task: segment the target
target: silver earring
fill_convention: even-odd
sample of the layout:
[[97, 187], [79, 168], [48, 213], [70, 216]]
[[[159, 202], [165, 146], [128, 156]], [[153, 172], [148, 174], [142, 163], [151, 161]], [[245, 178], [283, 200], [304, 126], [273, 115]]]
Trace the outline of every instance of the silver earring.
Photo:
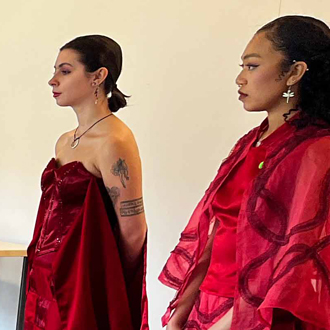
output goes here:
[[96, 106], [98, 103], [98, 98], [99, 90], [99, 86], [97, 86], [97, 87], [94, 94], [95, 94], [95, 102], [94, 102]]
[[288, 104], [290, 100], [291, 97], [292, 99], [295, 95], [294, 92], [291, 91], [291, 86], [289, 86], [288, 91], [283, 93], [282, 97], [283, 96], [285, 99], [286, 97], [286, 103]]
[[[294, 60], [293, 59], [293, 63], [296, 63], [298, 61]], [[307, 68], [306, 71], [309, 71], [309, 68]]]

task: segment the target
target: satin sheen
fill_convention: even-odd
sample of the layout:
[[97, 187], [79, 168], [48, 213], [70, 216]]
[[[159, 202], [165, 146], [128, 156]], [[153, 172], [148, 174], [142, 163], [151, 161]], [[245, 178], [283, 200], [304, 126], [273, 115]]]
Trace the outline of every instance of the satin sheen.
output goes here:
[[[102, 181], [88, 172], [80, 162], [72, 162], [57, 168], [56, 160], [52, 158], [43, 173], [41, 182], [42, 194], [33, 238], [28, 250], [28, 258], [29, 262], [27, 284], [27, 300], [25, 314], [25, 330], [58, 330], [62, 329], [69, 330], [77, 329], [86, 330], [109, 329], [148, 329], [147, 314], [147, 300], [145, 286], [145, 252], [141, 260], [141, 266], [130, 284], [126, 283], [121, 264], [116, 241], [115, 230], [117, 223], [117, 218]], [[133, 299], [139, 299], [141, 306], [141, 315], [132, 315], [130, 307]]]
[[[217, 192], [211, 204], [213, 214], [219, 222], [213, 244], [210, 265], [205, 278], [200, 288], [201, 291], [214, 295], [225, 297], [234, 297], [237, 280], [236, 247], [237, 222], [241, 207], [243, 196], [245, 192], [252, 183], [254, 179], [263, 168], [259, 166], [266, 158], [268, 145], [278, 145], [285, 138], [285, 134], [289, 126], [283, 125], [264, 140], [258, 148], [255, 142], [249, 149], [246, 157], [239, 162], [232, 170], [222, 185]], [[258, 136], [262, 135], [260, 130]]]
[[262, 145], [259, 147], [251, 147], [245, 159], [240, 162], [232, 171], [224, 184], [217, 193], [212, 203], [213, 214], [219, 222], [213, 244], [210, 265], [205, 278], [200, 288], [201, 291], [225, 297], [234, 297], [235, 288], [237, 280], [236, 249], [236, 240], [237, 222], [244, 192], [260, 170], [258, 165], [265, 159], [266, 151], [266, 146]]

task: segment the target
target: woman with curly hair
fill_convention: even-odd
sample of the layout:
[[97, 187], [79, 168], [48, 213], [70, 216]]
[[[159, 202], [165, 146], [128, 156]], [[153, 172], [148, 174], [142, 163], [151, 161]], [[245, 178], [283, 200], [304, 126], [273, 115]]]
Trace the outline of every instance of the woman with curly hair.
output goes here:
[[259, 30], [248, 44], [242, 56], [242, 70], [236, 79], [240, 99], [248, 112], [267, 111], [267, 119], [258, 127], [253, 129], [237, 142], [229, 156], [222, 164], [216, 177], [195, 210], [177, 245], [160, 275], [160, 280], [165, 284], [176, 289], [178, 293], [162, 319], [168, 330], [190, 329], [213, 330], [289, 330], [293, 329], [316, 330], [330, 329], [330, 221], [329, 217], [330, 167], [330, 31], [328, 26], [315, 18], [300, 16], [285, 16], [272, 21]]

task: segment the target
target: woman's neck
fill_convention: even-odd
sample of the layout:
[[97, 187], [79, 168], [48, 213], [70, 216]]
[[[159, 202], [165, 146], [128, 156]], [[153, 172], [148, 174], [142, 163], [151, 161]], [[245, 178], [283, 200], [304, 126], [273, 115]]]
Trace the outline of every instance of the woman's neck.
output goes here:
[[99, 100], [98, 105], [97, 103], [96, 106], [94, 102], [90, 104], [86, 104], [76, 107], [73, 108], [76, 114], [78, 122], [79, 130], [82, 130], [87, 129], [92, 125], [98, 120], [107, 115], [111, 113], [109, 109], [107, 100], [106, 97], [103, 101]]
[[267, 111], [268, 115], [268, 126], [266, 131], [262, 135], [261, 140], [265, 139], [266, 138], [274, 132], [281, 126], [285, 123], [287, 119], [289, 119], [294, 116], [297, 112], [298, 111], [291, 111], [286, 108], [281, 111]]

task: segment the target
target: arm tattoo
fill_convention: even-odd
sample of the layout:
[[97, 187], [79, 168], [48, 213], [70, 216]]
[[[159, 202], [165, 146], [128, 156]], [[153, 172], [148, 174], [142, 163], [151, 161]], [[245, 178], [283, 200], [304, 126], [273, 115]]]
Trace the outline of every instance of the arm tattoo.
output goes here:
[[124, 159], [119, 158], [119, 159], [117, 162], [113, 164], [111, 169], [111, 173], [116, 176], [119, 176], [121, 182], [124, 188], [126, 188], [126, 181], [129, 180], [128, 171], [128, 167]]
[[114, 206], [115, 206], [120, 195], [120, 189], [118, 187], [114, 186], [110, 188], [106, 187], [106, 189]]
[[123, 200], [120, 204], [120, 215], [124, 217], [127, 217], [137, 215], [144, 212], [143, 200], [142, 196], [141, 198], [132, 200], [124, 201]]

